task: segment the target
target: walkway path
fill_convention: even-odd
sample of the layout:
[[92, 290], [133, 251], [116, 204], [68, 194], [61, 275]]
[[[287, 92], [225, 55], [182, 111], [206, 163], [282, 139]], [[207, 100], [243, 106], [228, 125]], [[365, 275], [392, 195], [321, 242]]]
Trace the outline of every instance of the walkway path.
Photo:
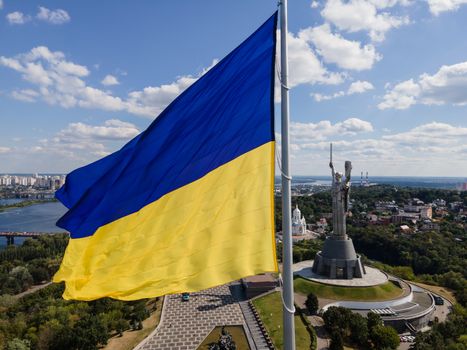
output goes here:
[[[317, 350], [328, 350], [330, 343], [329, 337], [325, 329], [324, 320], [320, 316], [314, 315], [306, 315], [307, 318], [310, 322], [314, 329], [316, 333], [317, 339]], [[306, 309], [305, 303], [306, 299], [306, 296], [295, 292], [294, 297], [295, 303], [298, 307], [302, 309]], [[335, 301], [328, 299], [322, 299], [326, 302], [321, 306], [321, 299], [319, 299], [319, 308], [323, 307], [324, 305]]]
[[317, 316], [307, 316], [307, 317], [314, 329], [316, 333], [317, 339], [317, 350], [325, 350], [329, 349], [330, 343], [330, 339], [329, 341], [328, 335], [325, 329], [324, 321], [321, 317]]
[[34, 285], [32, 286], [27, 290], [21, 293], [14, 295], [13, 296], [13, 297], [18, 299], [23, 297], [29, 294], [33, 293], [50, 285], [53, 282], [49, 282], [39, 285]]
[[184, 349], [188, 350], [195, 349], [216, 326], [229, 325], [244, 325], [248, 332], [249, 327], [246, 327], [245, 320], [241, 309], [239, 303], [242, 299], [241, 285], [237, 284], [225, 285], [213, 288], [200, 292], [190, 294], [190, 300], [185, 302], [181, 300], [180, 294], [166, 296], [161, 322], [156, 331], [135, 349], [142, 350], [180, 350]]

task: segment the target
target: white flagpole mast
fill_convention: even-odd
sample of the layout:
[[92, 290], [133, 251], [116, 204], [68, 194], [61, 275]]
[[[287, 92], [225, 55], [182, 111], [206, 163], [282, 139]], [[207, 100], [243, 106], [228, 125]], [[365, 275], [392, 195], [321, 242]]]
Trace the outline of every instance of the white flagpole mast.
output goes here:
[[294, 303], [292, 264], [291, 216], [291, 177], [289, 171], [289, 104], [288, 71], [287, 29], [287, 0], [280, 0], [281, 62], [281, 124], [282, 178], [282, 216], [283, 220], [282, 224], [283, 240], [283, 266], [282, 270], [283, 286], [283, 324], [284, 350], [295, 350]]

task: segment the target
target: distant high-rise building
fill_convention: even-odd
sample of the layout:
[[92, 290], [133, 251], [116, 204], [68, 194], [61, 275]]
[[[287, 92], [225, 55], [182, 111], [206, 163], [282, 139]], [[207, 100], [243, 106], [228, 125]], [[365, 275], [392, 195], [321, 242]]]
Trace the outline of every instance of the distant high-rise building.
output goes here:
[[432, 207], [431, 205], [427, 205], [420, 208], [420, 215], [421, 219], [432, 219]]

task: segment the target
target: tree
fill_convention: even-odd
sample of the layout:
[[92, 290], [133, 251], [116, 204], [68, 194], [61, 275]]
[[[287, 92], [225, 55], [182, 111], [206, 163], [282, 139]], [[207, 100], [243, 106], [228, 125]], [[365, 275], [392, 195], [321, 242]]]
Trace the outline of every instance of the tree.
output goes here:
[[0, 295], [0, 309], [5, 308], [9, 308], [13, 306], [16, 302], [17, 300], [14, 296], [7, 294], [3, 294], [5, 295]]
[[14, 339], [8, 342], [6, 346], [6, 350], [30, 350], [30, 342], [27, 340], [16, 338], [14, 338]]
[[370, 337], [375, 349], [397, 349], [400, 343], [399, 337], [395, 329], [391, 327], [379, 325], [373, 328], [370, 334]]
[[1, 288], [0, 292], [6, 294], [16, 294], [22, 291], [22, 287], [20, 283], [16, 278], [9, 276], [8, 276], [6, 280], [1, 284]]
[[107, 329], [99, 317], [94, 315], [87, 315], [78, 321], [73, 328], [73, 348], [81, 350], [93, 350], [97, 349], [98, 345], [106, 345], [108, 338], [108, 333]]
[[416, 337], [415, 343], [409, 349], [418, 350], [423, 350], [440, 349], [444, 348], [444, 342], [442, 337], [440, 333], [430, 331], [425, 333], [418, 333]]
[[23, 266], [17, 266], [10, 271], [10, 276], [11, 276], [17, 280], [21, 287], [23, 291], [29, 288], [33, 283], [33, 279], [27, 268]]
[[344, 346], [343, 341], [342, 335], [338, 333], [335, 333], [331, 335], [331, 340], [329, 350], [342, 350], [344, 349], [343, 344]]
[[72, 342], [73, 332], [72, 328], [67, 325], [69, 324], [63, 324], [59, 323], [55, 318], [41, 326], [38, 336], [37, 343], [37, 350], [51, 350], [72, 349]]
[[146, 302], [145, 300], [142, 300], [138, 301], [133, 304], [132, 311], [130, 315], [130, 325], [131, 323], [133, 329], [137, 329], [139, 330], [143, 328], [142, 321], [143, 320], [149, 316], [149, 312], [146, 308]]
[[325, 327], [332, 336], [334, 333], [338, 333], [345, 338], [349, 332], [349, 321], [353, 314], [349, 309], [341, 307], [335, 307], [333, 306], [328, 308], [326, 312], [323, 315], [323, 319], [325, 323]]
[[123, 331], [127, 330], [129, 328], [129, 324], [127, 320], [123, 319], [121, 319], [117, 321], [115, 325], [115, 328], [117, 332], [120, 337], [122, 336]]
[[368, 330], [367, 321], [361, 314], [354, 313], [350, 319], [350, 330], [351, 334], [350, 337], [353, 342], [363, 347], [367, 343], [368, 339], [368, 334], [369, 334]]
[[367, 327], [370, 334], [375, 327], [383, 324], [381, 317], [377, 314], [372, 312], [369, 312], [367, 315]]
[[29, 268], [29, 271], [34, 281], [34, 283], [38, 284], [43, 282], [49, 280], [50, 276], [48, 270], [42, 267], [34, 267], [34, 266]]
[[310, 294], [309, 293], [305, 302], [305, 305], [310, 314], [314, 315], [317, 311], [319, 306], [318, 301], [318, 299], [315, 294], [311, 293]]

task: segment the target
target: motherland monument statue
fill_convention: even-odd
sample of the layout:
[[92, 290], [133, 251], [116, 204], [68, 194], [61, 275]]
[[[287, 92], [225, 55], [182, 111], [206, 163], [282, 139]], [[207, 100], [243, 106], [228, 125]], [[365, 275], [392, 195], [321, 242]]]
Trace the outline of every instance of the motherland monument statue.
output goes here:
[[345, 178], [343, 178], [343, 173], [335, 172], [332, 160], [332, 145], [331, 143], [330, 160], [329, 165], [332, 171], [332, 185], [331, 189], [332, 201], [332, 213], [333, 235], [342, 236], [346, 236], [346, 218], [348, 211], [349, 199], [351, 172], [352, 167], [350, 161], [345, 161]]
[[346, 217], [348, 212], [349, 202], [351, 171], [352, 168], [350, 160], [345, 162], [345, 176], [341, 173], [335, 171], [332, 159], [332, 143], [330, 146], [330, 161], [329, 165], [331, 169], [332, 175], [331, 196], [332, 194], [332, 214], [333, 232], [327, 237], [322, 250], [316, 254], [313, 265], [312, 271], [318, 274], [326, 276], [333, 279], [343, 279], [362, 278], [366, 271], [359, 257], [356, 253], [352, 240], [346, 235]]

